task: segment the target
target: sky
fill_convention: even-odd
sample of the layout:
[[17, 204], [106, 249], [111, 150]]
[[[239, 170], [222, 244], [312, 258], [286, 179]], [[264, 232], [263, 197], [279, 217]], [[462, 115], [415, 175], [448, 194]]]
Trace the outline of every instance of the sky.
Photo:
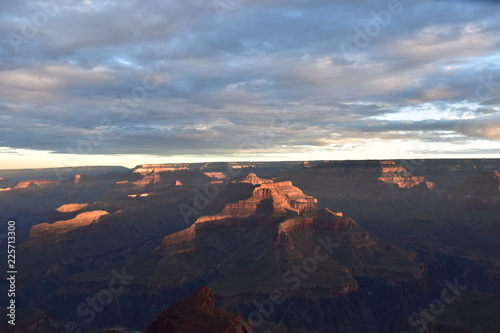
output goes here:
[[0, 169], [55, 167], [83, 165], [123, 165], [129, 167], [145, 163], [221, 161], [307, 160], [500, 157], [500, 1], [404, 0], [367, 1], [353, 0], [182, 0], [83, 0], [0, 1]]

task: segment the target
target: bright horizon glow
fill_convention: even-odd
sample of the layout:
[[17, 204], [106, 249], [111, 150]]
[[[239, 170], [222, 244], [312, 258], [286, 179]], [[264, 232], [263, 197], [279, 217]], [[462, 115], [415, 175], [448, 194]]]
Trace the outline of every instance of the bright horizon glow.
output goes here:
[[425, 143], [417, 141], [395, 140], [386, 141], [381, 140], [352, 145], [340, 149], [332, 146], [328, 147], [303, 147], [304, 153], [282, 153], [278, 154], [268, 153], [251, 154], [253, 153], [218, 155], [197, 155], [159, 156], [134, 154], [130, 155], [113, 155], [57, 154], [46, 151], [36, 151], [24, 150], [7, 153], [0, 150], [0, 170], [7, 169], [23, 169], [56, 168], [86, 166], [123, 166], [129, 168], [144, 164], [185, 163], [221, 162], [309, 161], [330, 160], [379, 160], [416, 159], [465, 158], [500, 158], [500, 142], [493, 142], [485, 140], [469, 142], [458, 145], [446, 142], [435, 143], [431, 142]]

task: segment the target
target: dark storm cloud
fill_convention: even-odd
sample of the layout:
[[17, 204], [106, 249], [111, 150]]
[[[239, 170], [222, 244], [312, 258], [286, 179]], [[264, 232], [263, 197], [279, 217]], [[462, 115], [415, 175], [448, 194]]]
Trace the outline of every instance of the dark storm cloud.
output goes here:
[[[212, 1], [106, 1], [46, 0], [41, 6], [39, 1], [5, 2], [0, 4], [0, 106], [0, 146], [53, 151], [63, 153], [74, 151], [79, 144], [92, 142], [93, 134], [103, 138], [88, 151], [94, 154], [228, 154], [240, 151], [243, 143], [265, 137], [260, 150], [269, 151], [296, 146], [320, 146], [342, 144], [351, 140], [376, 138], [387, 139], [395, 138], [445, 140], [500, 140], [497, 104], [500, 93], [499, 49], [500, 13], [495, 2], [454, 1], [401, 1], [394, 12], [387, 17], [392, 1], [365, 2], [361, 1], [243, 1], [218, 12]], [[421, 120], [408, 113], [408, 119], [400, 119], [413, 106], [418, 110], [430, 104], [438, 114], [454, 107], [456, 119]], [[340, 46], [351, 45], [348, 55]], [[454, 132], [456, 137], [439, 135]]]

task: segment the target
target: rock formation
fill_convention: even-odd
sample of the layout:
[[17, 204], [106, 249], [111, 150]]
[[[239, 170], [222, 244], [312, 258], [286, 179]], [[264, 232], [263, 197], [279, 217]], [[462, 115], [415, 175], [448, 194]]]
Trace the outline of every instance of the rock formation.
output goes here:
[[61, 206], [56, 209], [56, 211], [63, 213], [70, 213], [74, 212], [79, 211], [86, 208], [89, 204], [87, 203], [83, 203], [85, 204], [66, 204]]
[[192, 297], [183, 301], [173, 303], [163, 312], [159, 315], [143, 333], [192, 333], [196, 332], [211, 333], [253, 333], [252, 327], [244, 320], [242, 315], [218, 310], [215, 305], [214, 296], [213, 291], [206, 287], [197, 290]]
[[317, 198], [321, 205], [327, 207], [333, 207], [361, 222], [367, 220], [371, 223], [386, 223], [390, 221], [398, 221], [416, 216], [423, 210], [427, 209], [430, 203], [437, 201], [443, 194], [434, 183], [421, 176], [415, 176], [402, 166], [395, 163], [395, 161], [389, 160], [385, 161], [325, 161], [313, 166], [305, 166], [300, 169], [284, 171], [277, 175], [276, 180], [290, 180], [305, 192]]
[[132, 173], [125, 176], [124, 179], [117, 181], [113, 187], [107, 192], [107, 197], [125, 197], [134, 194], [142, 193], [149, 191], [161, 190], [173, 185], [177, 186], [180, 184], [188, 184], [196, 186], [202, 186], [210, 182], [212, 178], [200, 172], [195, 172], [180, 166], [178, 168], [164, 167], [151, 167], [144, 167], [136, 168]]
[[227, 177], [225, 173], [220, 171], [218, 172], [203, 172], [204, 175], [211, 178], [212, 180], [216, 181], [225, 180]]
[[381, 174], [377, 179], [389, 184], [393, 184], [397, 185], [400, 189], [409, 189], [421, 184], [425, 184], [426, 187], [430, 189], [436, 188], [435, 184], [426, 180], [424, 177], [416, 177], [412, 175], [402, 166], [397, 164], [393, 161], [380, 161], [381, 170]]
[[73, 179], [71, 179], [69, 180], [76, 184], [80, 183], [81, 182], [90, 181], [94, 178], [92, 176], [85, 174], [78, 174], [74, 176]]
[[257, 214], [264, 215], [273, 215], [291, 213], [297, 215], [301, 213], [312, 209], [316, 207], [317, 199], [306, 195], [289, 181], [274, 183], [270, 180], [259, 179], [254, 173], [249, 175], [238, 183], [248, 183], [255, 186], [250, 197], [233, 204], [227, 204], [221, 212], [212, 216], [205, 216], [198, 219], [195, 223], [202, 223], [207, 221], [220, 220], [225, 218], [244, 217]]
[[474, 260], [480, 259], [488, 262], [500, 264], [500, 250], [498, 246], [500, 239], [500, 225], [497, 220], [500, 215], [500, 174], [493, 170], [485, 170], [457, 185], [442, 198], [431, 205], [418, 217], [406, 224], [406, 233], [411, 235], [412, 241], [417, 241], [422, 248], [459, 255]]
[[293, 186], [289, 181], [274, 183], [270, 180], [266, 179], [261, 179], [254, 174], [250, 173], [240, 181], [234, 181], [233, 184], [248, 184], [255, 185], [250, 189], [248, 198], [232, 203], [226, 204], [220, 212], [214, 215], [202, 216], [195, 221], [194, 225], [187, 229], [178, 233], [165, 237], [163, 243], [173, 251], [172, 246], [176, 247], [183, 240], [193, 240], [195, 235], [206, 226], [210, 227], [219, 227], [226, 226], [231, 222], [233, 227], [244, 225], [246, 221], [251, 221], [255, 219], [248, 220], [249, 217], [256, 216], [261, 216], [263, 220], [271, 220], [271, 225], [275, 224], [276, 216], [291, 214], [296, 216], [306, 211], [316, 208], [317, 199], [306, 195], [299, 189]]
[[[306, 288], [323, 288], [321, 292], [311, 294], [309, 297], [326, 297], [352, 292], [358, 288], [356, 276], [384, 276], [391, 275], [396, 279], [418, 278], [423, 272], [423, 267], [414, 261], [411, 254], [392, 247], [383, 247], [373, 240], [366, 231], [352, 219], [318, 206], [315, 198], [306, 195], [289, 181], [273, 182], [269, 180], [261, 179], [254, 174], [250, 174], [241, 180], [235, 181], [226, 189], [231, 192], [231, 187], [246, 184], [252, 185], [248, 190], [248, 197], [233, 203], [226, 204], [219, 213], [199, 217], [195, 223], [185, 230], [164, 237], [162, 246], [157, 250], [165, 255], [159, 270], [166, 271], [170, 267], [177, 267], [176, 275], [187, 277], [193, 274], [200, 274], [198, 263], [208, 270], [216, 270], [220, 276], [209, 285], [219, 294], [227, 296], [252, 292], [265, 293], [277, 288], [283, 288], [283, 273], [297, 265], [301, 265], [302, 260], [314, 255], [314, 250], [326, 239], [336, 242], [338, 248], [324, 263], [320, 263], [322, 274], [316, 274], [300, 285], [302, 291], [298, 290], [294, 294], [309, 293]], [[246, 275], [253, 271], [260, 272], [261, 283], [257, 285]], [[150, 279], [161, 279], [159, 275], [153, 274]], [[185, 258], [196, 258], [193, 262]]]
[[396, 163], [403, 166], [410, 172], [416, 176], [421, 176], [437, 185], [441, 189], [446, 190], [450, 190], [463, 182], [469, 178], [475, 176], [483, 171], [500, 170], [500, 159], [421, 159], [419, 160], [397, 160]]
[[158, 173], [175, 171], [184, 170], [190, 170], [192, 165], [188, 164], [146, 164], [137, 167], [131, 172], [140, 174], [144, 176], [148, 175], [152, 173]]
[[85, 212], [78, 215], [74, 218], [69, 220], [63, 221], [59, 221], [51, 224], [47, 223], [43, 223], [36, 225], [31, 228], [29, 238], [34, 239], [44, 237], [54, 238], [57, 235], [59, 235], [70, 232], [78, 228], [84, 227], [89, 225], [93, 223], [97, 223], [99, 219], [103, 216], [109, 213], [105, 211], [88, 211], [90, 212]]
[[52, 181], [44, 180], [40, 179], [42, 180], [33, 180], [21, 181], [16, 184], [14, 188], [19, 189], [26, 189], [32, 187], [51, 186], [53, 186], [58, 184], [61, 182], [56, 181]]

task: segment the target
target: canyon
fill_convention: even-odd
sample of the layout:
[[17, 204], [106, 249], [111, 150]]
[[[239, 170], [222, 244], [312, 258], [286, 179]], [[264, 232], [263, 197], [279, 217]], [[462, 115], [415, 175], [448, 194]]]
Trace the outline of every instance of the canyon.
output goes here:
[[[382, 161], [337, 161], [173, 164], [141, 165], [131, 170], [99, 174], [67, 173], [64, 180], [37, 177], [44, 171], [14, 177], [12, 171], [0, 174], [5, 191], [0, 191], [0, 218], [18, 221], [19, 307], [25, 313], [24, 332], [62, 332], [67, 322], [76, 322], [82, 332], [100, 332], [106, 329], [121, 332], [126, 328], [150, 333], [168, 331], [162, 324], [175, 313], [183, 313], [187, 325], [171, 332], [186, 332], [211, 321], [223, 332], [259, 332], [359, 332], [418, 331], [409, 318], [440, 295], [444, 282], [460, 277], [467, 290], [427, 327], [432, 332], [480, 332], [497, 327], [497, 322], [485, 320], [483, 309], [498, 309], [500, 289], [500, 220], [500, 160], [386, 160]], [[116, 272], [132, 278], [89, 323], [77, 311], [85, 299], [105, 290]], [[462, 308], [471, 306], [479, 309], [465, 316]], [[469, 325], [473, 320], [482, 320], [484, 328]]]

